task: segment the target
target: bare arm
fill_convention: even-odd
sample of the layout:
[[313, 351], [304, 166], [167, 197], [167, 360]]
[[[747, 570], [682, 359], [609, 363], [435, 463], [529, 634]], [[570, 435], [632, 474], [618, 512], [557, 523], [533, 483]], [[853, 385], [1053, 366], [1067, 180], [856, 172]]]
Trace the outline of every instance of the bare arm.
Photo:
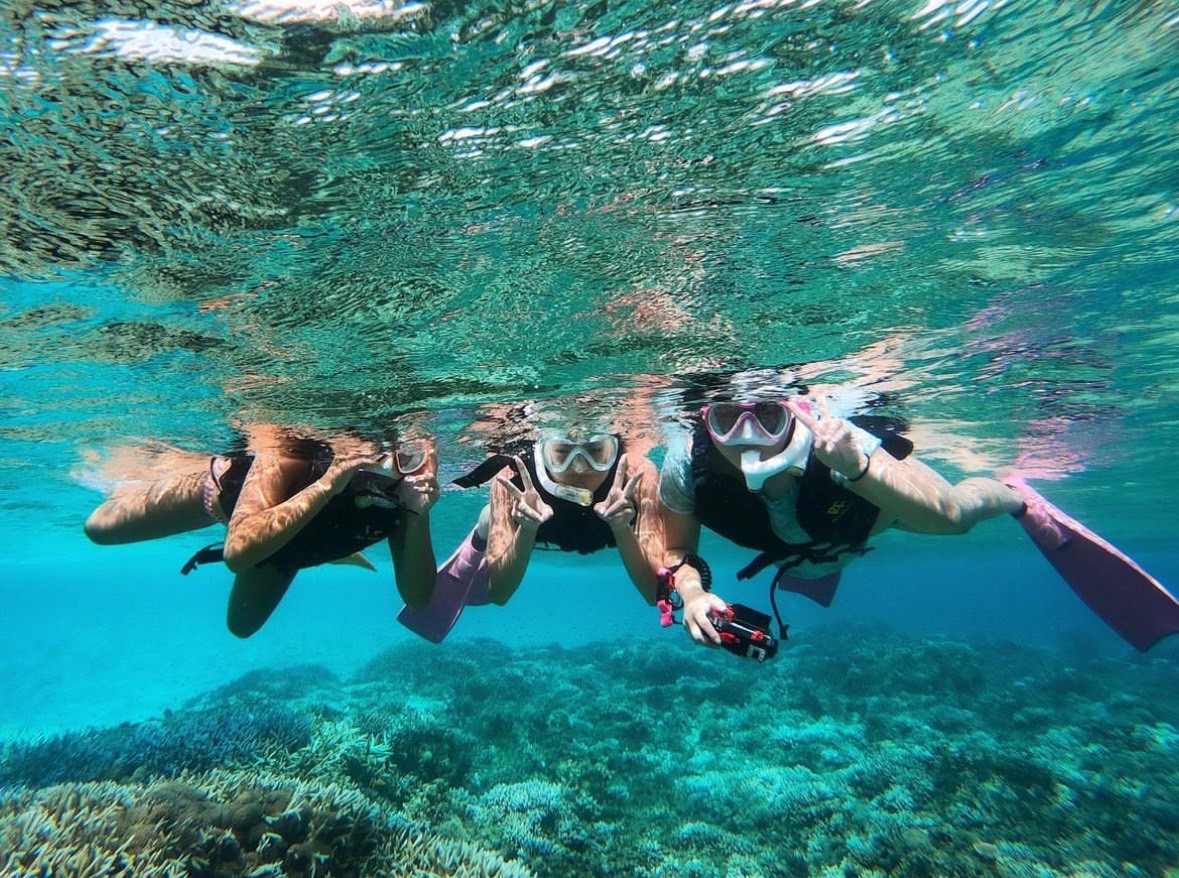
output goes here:
[[913, 458], [898, 460], [881, 448], [868, 456], [860, 447], [846, 421], [831, 417], [821, 398], [818, 403], [821, 416], [818, 420], [791, 401], [787, 406], [814, 435], [814, 452], [821, 462], [848, 479], [847, 488], [882, 510], [874, 532], [893, 527], [929, 534], [963, 534], [979, 522], [1006, 513], [1018, 512], [1023, 504], [1015, 491], [993, 479], [975, 478], [953, 485], [930, 467]]
[[205, 527], [215, 522], [204, 507], [203, 492], [206, 480], [210, 475], [207, 461], [202, 468], [144, 484], [121, 488], [89, 516], [83, 530], [93, 542], [104, 545], [119, 544], [153, 539]]
[[[719, 645], [720, 637], [708, 617], [709, 612], [714, 608], [723, 609], [727, 604], [718, 596], [704, 589], [700, 573], [692, 563], [684, 563], [675, 573], [675, 588], [683, 601], [683, 623], [691, 638], [698, 643], [705, 645]], [[671, 568], [682, 562], [685, 557], [697, 551], [700, 534], [700, 524], [694, 515], [675, 512], [663, 507], [662, 515], [665, 538], [664, 566]]]
[[521, 463], [519, 470], [525, 479], [526, 489], [523, 493], [502, 476], [491, 483], [490, 512], [491, 521], [488, 539], [489, 597], [492, 602], [503, 606], [510, 599], [521, 583], [536, 542], [536, 536], [541, 523], [553, 514], [553, 510], [536, 496], [536, 503], [544, 509], [538, 509], [525, 501], [529, 492], [536, 494], [526, 470]]
[[371, 459], [357, 455], [338, 455], [320, 478], [300, 490], [297, 486], [306, 478], [308, 461], [278, 454], [258, 453], [246, 478], [240, 496], [228, 525], [225, 546], [225, 562], [231, 571], [240, 572], [259, 564], [289, 543], [348, 483], [356, 469]]
[[436, 465], [431, 454], [430, 464], [425, 470], [405, 477], [398, 489], [399, 498], [405, 510], [403, 520], [388, 539], [398, 591], [405, 603], [412, 607], [424, 607], [431, 599], [437, 574], [435, 554], [433, 550], [429, 516], [430, 510], [438, 498], [439, 490], [436, 475]]
[[979, 522], [1006, 513], [1018, 512], [1023, 502], [1012, 489], [994, 479], [974, 478], [953, 485], [924, 463], [912, 458], [897, 460], [881, 448], [873, 454], [871, 462], [863, 461], [868, 470], [865, 477], [847, 486], [854, 492], [881, 508], [883, 514], [876, 530], [891, 526], [925, 534], [960, 534], [968, 532]]
[[653, 606], [656, 602], [657, 580], [656, 572], [662, 561], [662, 523], [659, 516], [657, 493], [657, 474], [652, 463], [641, 457], [637, 466], [631, 469], [628, 455], [624, 454], [620, 458], [610, 490], [606, 498], [594, 506], [595, 512], [609, 525], [625, 569], [633, 584], [647, 603]]

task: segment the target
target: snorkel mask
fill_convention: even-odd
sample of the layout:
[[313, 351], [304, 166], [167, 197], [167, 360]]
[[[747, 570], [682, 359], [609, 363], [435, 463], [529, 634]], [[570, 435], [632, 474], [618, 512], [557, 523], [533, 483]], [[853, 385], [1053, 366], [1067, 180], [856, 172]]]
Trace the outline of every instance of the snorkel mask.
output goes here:
[[[771, 477], [785, 471], [797, 476], [804, 472], [811, 447], [811, 433], [798, 423], [782, 401], [764, 401], [748, 403], [716, 403], [705, 406], [702, 413], [705, 426], [712, 440], [719, 446], [742, 449], [740, 466], [749, 491], [760, 492]], [[785, 445], [781, 451], [764, 460], [760, 449], [776, 446], [784, 441]]]
[[578, 458], [591, 470], [601, 473], [609, 472], [618, 460], [619, 444], [616, 435], [604, 434], [594, 434], [583, 440], [576, 440], [565, 436], [544, 438], [534, 446], [534, 460], [538, 479], [542, 487], [553, 496], [587, 507], [593, 503], [593, 492], [587, 489], [569, 485], [558, 484], [551, 476], [566, 473]]
[[421, 470], [427, 465], [430, 455], [429, 444], [417, 442], [407, 442], [399, 445], [394, 451], [386, 453], [377, 463], [360, 467], [359, 471], [387, 478], [393, 480], [398, 480]]

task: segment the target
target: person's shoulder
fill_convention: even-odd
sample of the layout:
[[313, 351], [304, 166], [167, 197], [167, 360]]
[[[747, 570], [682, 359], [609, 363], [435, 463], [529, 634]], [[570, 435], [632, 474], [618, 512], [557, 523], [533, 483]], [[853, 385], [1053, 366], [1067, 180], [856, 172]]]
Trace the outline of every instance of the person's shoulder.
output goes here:
[[645, 474], [653, 472], [657, 472], [657, 467], [647, 455], [633, 455], [627, 454], [627, 467], [630, 475], [641, 472]]
[[691, 468], [693, 447], [691, 434], [677, 436], [669, 441], [661, 470], [666, 472]]

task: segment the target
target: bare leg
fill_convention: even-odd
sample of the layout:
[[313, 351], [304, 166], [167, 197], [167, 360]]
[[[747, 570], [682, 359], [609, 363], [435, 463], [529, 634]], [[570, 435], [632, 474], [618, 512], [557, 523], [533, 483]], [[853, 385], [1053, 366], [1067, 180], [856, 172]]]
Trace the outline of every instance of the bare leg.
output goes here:
[[296, 575], [296, 571], [280, 569], [270, 564], [263, 563], [236, 575], [230, 595], [226, 622], [231, 632], [239, 638], [247, 638], [260, 629], [277, 607]]
[[104, 545], [128, 543], [153, 539], [202, 528], [215, 523], [205, 508], [203, 494], [208, 472], [207, 468], [201, 471], [186, 473], [150, 483], [140, 489], [118, 493], [95, 510], [86, 521], [84, 528], [87, 535], [93, 542]]
[[912, 457], [901, 461], [881, 461], [881, 487], [888, 487], [877, 504], [890, 515], [892, 521], [881, 521], [880, 525], [921, 533], [936, 534], [964, 534], [980, 522], [1005, 514], [1018, 514], [1023, 508], [1023, 500], [1015, 490], [996, 479], [977, 477], [952, 485], [931, 468]]

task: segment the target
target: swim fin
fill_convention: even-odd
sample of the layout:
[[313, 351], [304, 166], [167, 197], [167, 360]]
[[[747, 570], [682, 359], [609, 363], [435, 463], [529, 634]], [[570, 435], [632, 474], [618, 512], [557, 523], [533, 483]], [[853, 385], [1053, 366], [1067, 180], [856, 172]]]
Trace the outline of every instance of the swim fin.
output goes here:
[[838, 571], [816, 578], [810, 579], [792, 575], [785, 570], [780, 570], [774, 580], [774, 587], [805, 596], [824, 607], [830, 607], [840, 580], [842, 571]]
[[474, 529], [455, 552], [438, 570], [431, 599], [425, 606], [418, 608], [403, 606], [397, 617], [399, 622], [422, 637], [438, 644], [448, 635], [466, 605], [488, 603], [489, 571], [485, 553], [486, 545]]
[[1164, 636], [1179, 632], [1179, 601], [1161, 584], [1121, 551], [1079, 522], [1067, 515], [1024, 483], [1012, 485], [1025, 499], [1025, 511], [1014, 516], [1047, 559], [1078, 596], [1110, 627], [1136, 648], [1145, 652]]
[[352, 566], [356, 566], [371, 571], [376, 571], [375, 565], [370, 561], [359, 551], [343, 558], [333, 560], [327, 563], [335, 565]]

